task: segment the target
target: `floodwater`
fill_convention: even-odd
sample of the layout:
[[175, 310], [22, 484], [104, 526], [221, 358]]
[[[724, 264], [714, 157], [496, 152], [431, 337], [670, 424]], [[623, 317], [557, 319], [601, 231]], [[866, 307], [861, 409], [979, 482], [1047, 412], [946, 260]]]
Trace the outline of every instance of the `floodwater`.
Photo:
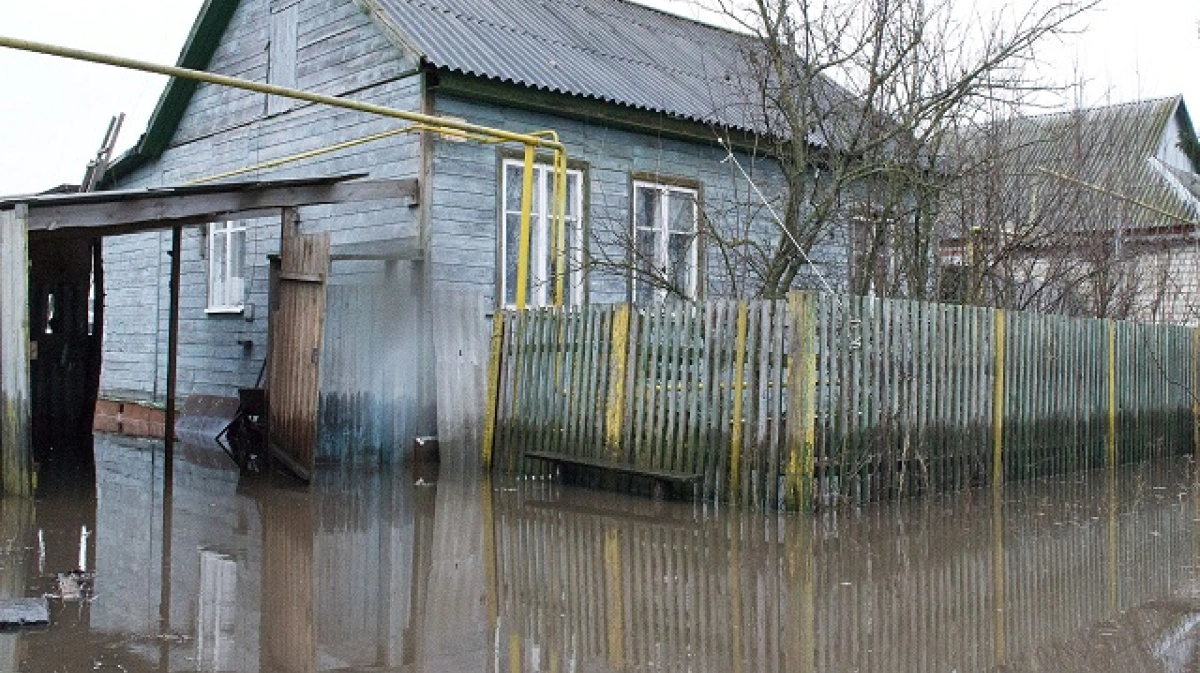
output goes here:
[[764, 514], [574, 489], [542, 481], [488, 483], [427, 469], [389, 474], [327, 469], [308, 491], [278, 480], [241, 478], [218, 454], [190, 451], [176, 458], [168, 492], [154, 444], [97, 437], [95, 483], [48, 484], [34, 501], [0, 500], [0, 597], [50, 596], [50, 626], [0, 633], [0, 671], [562, 671], [881, 671], [1192, 671], [1200, 667], [1200, 497], [1189, 462], [1181, 459], [1007, 488], [999, 494], [978, 491], [814, 517]]

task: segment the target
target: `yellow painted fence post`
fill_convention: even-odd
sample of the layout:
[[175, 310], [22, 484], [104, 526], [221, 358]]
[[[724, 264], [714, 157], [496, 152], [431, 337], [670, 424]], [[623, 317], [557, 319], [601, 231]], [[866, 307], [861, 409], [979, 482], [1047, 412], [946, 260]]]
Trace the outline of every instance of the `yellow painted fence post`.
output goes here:
[[482, 465], [485, 471], [490, 471], [494, 448], [499, 407], [500, 381], [504, 318], [503, 311], [497, 310], [494, 316], [490, 344], [490, 350], [487, 389], [487, 394], [482, 442]]
[[1107, 454], [1106, 459], [1108, 469], [1114, 468], [1117, 463], [1117, 396], [1116, 387], [1117, 383], [1116, 376], [1116, 321], [1108, 320], [1107, 355], [1107, 382], [1108, 414], [1107, 425], [1108, 431], [1106, 441]]
[[1193, 414], [1193, 453], [1194, 457], [1200, 458], [1200, 328], [1194, 328], [1192, 332], [1191, 367], [1191, 394]]
[[731, 390], [733, 395], [730, 449], [730, 475], [729, 480], [730, 502], [737, 504], [740, 487], [741, 457], [742, 442], [744, 433], [743, 414], [744, 403], [743, 398], [748, 328], [748, 305], [744, 300], [737, 304], [736, 341], [735, 350], [734, 377], [731, 383]]
[[811, 510], [813, 505], [813, 487], [815, 460], [816, 403], [817, 385], [816, 308], [817, 297], [811, 293], [793, 292], [788, 295], [789, 326], [791, 335], [788, 372], [789, 406], [787, 413], [787, 432], [789, 453], [786, 480], [786, 506], [791, 509]]
[[993, 462], [992, 483], [995, 488], [1003, 484], [1004, 473], [1003, 464], [1003, 444], [1006, 392], [1006, 369], [1007, 365], [1006, 350], [1007, 335], [1006, 314], [1003, 309], [997, 309], [995, 313], [994, 332], [994, 378], [993, 401]]
[[611, 330], [610, 375], [608, 395], [606, 403], [605, 432], [606, 451], [612, 460], [622, 460], [622, 451], [621, 442], [625, 412], [626, 398], [625, 384], [627, 379], [631, 314], [631, 308], [627, 303], [616, 307], [613, 314]]

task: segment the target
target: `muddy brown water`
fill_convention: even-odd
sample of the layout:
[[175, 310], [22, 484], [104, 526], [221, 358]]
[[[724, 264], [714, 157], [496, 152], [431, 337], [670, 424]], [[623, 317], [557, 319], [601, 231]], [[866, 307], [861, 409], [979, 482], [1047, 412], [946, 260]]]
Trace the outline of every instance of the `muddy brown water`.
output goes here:
[[488, 482], [429, 469], [388, 473], [329, 469], [306, 491], [279, 480], [242, 478], [217, 454], [191, 450], [177, 458], [168, 494], [154, 444], [98, 437], [94, 484], [81, 480], [47, 483], [34, 501], [0, 500], [0, 597], [49, 596], [50, 626], [0, 633], [0, 671], [729, 671], [1191, 671], [1200, 668], [1200, 496], [1188, 460], [1172, 460], [989, 491], [976, 491], [814, 517], [769, 514], [581, 490], [544, 481]]

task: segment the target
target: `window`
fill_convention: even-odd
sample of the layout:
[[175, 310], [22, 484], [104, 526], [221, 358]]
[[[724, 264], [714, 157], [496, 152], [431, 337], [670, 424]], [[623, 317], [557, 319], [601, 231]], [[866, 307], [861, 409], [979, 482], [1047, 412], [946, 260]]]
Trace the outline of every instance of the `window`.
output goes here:
[[209, 261], [208, 292], [208, 312], [239, 312], [243, 310], [244, 302], [244, 255], [246, 236], [246, 228], [242, 222], [229, 221], [210, 224], [207, 239], [207, 247]]
[[695, 298], [697, 289], [698, 251], [698, 198], [696, 189], [646, 182], [635, 181], [633, 201], [635, 246], [633, 300], [637, 304], [646, 304], [664, 300], [669, 290], [687, 298]]
[[[553, 303], [554, 293], [553, 273], [555, 268], [550, 224], [554, 170], [549, 165], [535, 164], [532, 206], [528, 289], [526, 299], [527, 306], [545, 306]], [[524, 161], [506, 159], [503, 164], [502, 188], [503, 200], [500, 243], [501, 272], [499, 278], [504, 305], [515, 306], [520, 232]], [[582, 172], [568, 169], [566, 183], [566, 263], [568, 276], [564, 288], [564, 303], [579, 304], [583, 302], [585, 250], [582, 221]]]
[[855, 204], [851, 210], [852, 259], [851, 264], [851, 293], [870, 296], [888, 294], [897, 282], [895, 254], [892, 243], [899, 226], [898, 221], [890, 211], [864, 204]]

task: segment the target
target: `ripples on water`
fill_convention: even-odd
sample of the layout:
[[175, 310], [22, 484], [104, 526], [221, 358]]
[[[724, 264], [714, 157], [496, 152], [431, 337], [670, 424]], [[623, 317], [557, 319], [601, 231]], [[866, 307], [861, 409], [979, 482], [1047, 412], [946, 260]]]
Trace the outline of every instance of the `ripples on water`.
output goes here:
[[84, 570], [95, 575], [91, 594], [50, 598], [53, 624], [47, 629], [0, 634], [0, 671], [626, 671], [1187, 671], [1200, 667], [1200, 587], [1195, 570], [1200, 556], [1200, 497], [1188, 461], [1178, 460], [1013, 487], [1000, 494], [978, 491], [816, 517], [770, 515], [573, 489], [541, 481], [491, 483], [429, 471], [385, 473], [326, 470], [308, 491], [280, 482], [241, 479], [217, 454], [193, 451], [177, 460], [169, 499], [151, 443], [97, 438], [96, 483], [49, 486], [32, 502], [0, 500], [0, 596], [62, 595], [57, 575], [80, 566], [81, 531], [88, 530]]

